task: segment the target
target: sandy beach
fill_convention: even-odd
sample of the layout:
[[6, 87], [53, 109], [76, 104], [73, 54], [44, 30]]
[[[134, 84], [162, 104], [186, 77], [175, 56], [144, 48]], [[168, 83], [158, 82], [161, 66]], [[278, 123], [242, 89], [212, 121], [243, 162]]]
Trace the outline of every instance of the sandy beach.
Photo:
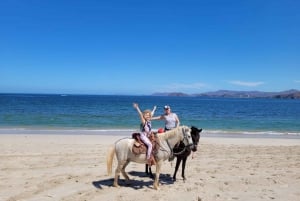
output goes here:
[[144, 164], [131, 163], [126, 169], [132, 181], [130, 186], [125, 184], [121, 175], [120, 188], [112, 187], [113, 175], [106, 175], [106, 152], [109, 146], [124, 136], [112, 135], [61, 135], [19, 134], [0, 134], [0, 200], [7, 201], [33, 201], [68, 200], [89, 201], [93, 200], [110, 201], [150, 201], [154, 200], [163, 201], [175, 200], [196, 201], [217, 201], [234, 200], [251, 201], [270, 200], [295, 201], [300, 199], [300, 139], [244, 138], [201, 137], [198, 152], [194, 153], [194, 158], [190, 157], [187, 162], [186, 173], [187, 181], [182, 181], [180, 169], [177, 175], [177, 181], [173, 183], [172, 178], [175, 162], [171, 163], [167, 161], [164, 162], [160, 179], [160, 190], [153, 190], [153, 180], [144, 174]]

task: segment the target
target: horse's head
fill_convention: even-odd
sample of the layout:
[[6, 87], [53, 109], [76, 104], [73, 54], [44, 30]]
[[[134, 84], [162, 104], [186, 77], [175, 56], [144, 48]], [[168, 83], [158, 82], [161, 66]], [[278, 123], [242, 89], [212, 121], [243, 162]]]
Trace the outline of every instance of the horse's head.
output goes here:
[[197, 147], [200, 139], [200, 134], [202, 131], [202, 129], [198, 129], [197, 127], [192, 126], [191, 129], [191, 135], [193, 143], [192, 148], [191, 146], [191, 150], [194, 152], [197, 151]]
[[191, 134], [191, 130], [190, 128], [186, 126], [182, 126], [182, 128], [183, 140], [182, 140], [185, 146], [188, 147], [193, 145], [192, 135]]

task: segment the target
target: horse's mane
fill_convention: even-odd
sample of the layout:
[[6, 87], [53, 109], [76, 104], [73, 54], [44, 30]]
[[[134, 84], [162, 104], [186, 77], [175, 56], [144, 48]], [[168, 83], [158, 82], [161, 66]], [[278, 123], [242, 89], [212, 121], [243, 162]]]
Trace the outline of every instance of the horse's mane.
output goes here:
[[165, 140], [170, 138], [176, 135], [179, 130], [182, 129], [183, 126], [179, 126], [179, 127], [173, 129], [165, 132], [163, 133], [161, 133], [157, 136], [161, 139], [164, 139]]

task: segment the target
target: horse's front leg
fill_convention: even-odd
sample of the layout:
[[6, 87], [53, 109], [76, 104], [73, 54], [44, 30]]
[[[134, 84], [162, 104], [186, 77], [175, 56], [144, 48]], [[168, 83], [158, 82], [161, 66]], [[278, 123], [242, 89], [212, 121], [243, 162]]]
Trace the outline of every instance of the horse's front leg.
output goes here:
[[177, 156], [175, 170], [173, 176], [173, 180], [176, 181], [176, 175], [182, 159], [180, 156]]
[[155, 190], [158, 190], [159, 189], [158, 185], [159, 187], [159, 179], [160, 173], [162, 162], [162, 160], [158, 161], [156, 161], [156, 172], [154, 181], [153, 186]]
[[185, 169], [187, 158], [188, 157], [183, 157], [182, 164], [182, 177], [184, 181], [186, 180], [185, 175]]

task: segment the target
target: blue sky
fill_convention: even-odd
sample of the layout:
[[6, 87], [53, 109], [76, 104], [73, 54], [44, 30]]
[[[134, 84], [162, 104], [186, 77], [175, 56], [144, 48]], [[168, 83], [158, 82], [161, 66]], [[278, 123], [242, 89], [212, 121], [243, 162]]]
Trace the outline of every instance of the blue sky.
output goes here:
[[0, 93], [55, 93], [88, 94], [120, 94], [143, 95], [158, 92], [175, 92], [198, 93], [222, 89], [239, 90], [281, 91], [291, 89], [300, 89], [300, 0], [191, 0], [149, 1], [137, 0], [133, 1], [119, 0], [95, 1], [84, 0], [80, 1], [52, 0], [9, 0], [0, 2]]

